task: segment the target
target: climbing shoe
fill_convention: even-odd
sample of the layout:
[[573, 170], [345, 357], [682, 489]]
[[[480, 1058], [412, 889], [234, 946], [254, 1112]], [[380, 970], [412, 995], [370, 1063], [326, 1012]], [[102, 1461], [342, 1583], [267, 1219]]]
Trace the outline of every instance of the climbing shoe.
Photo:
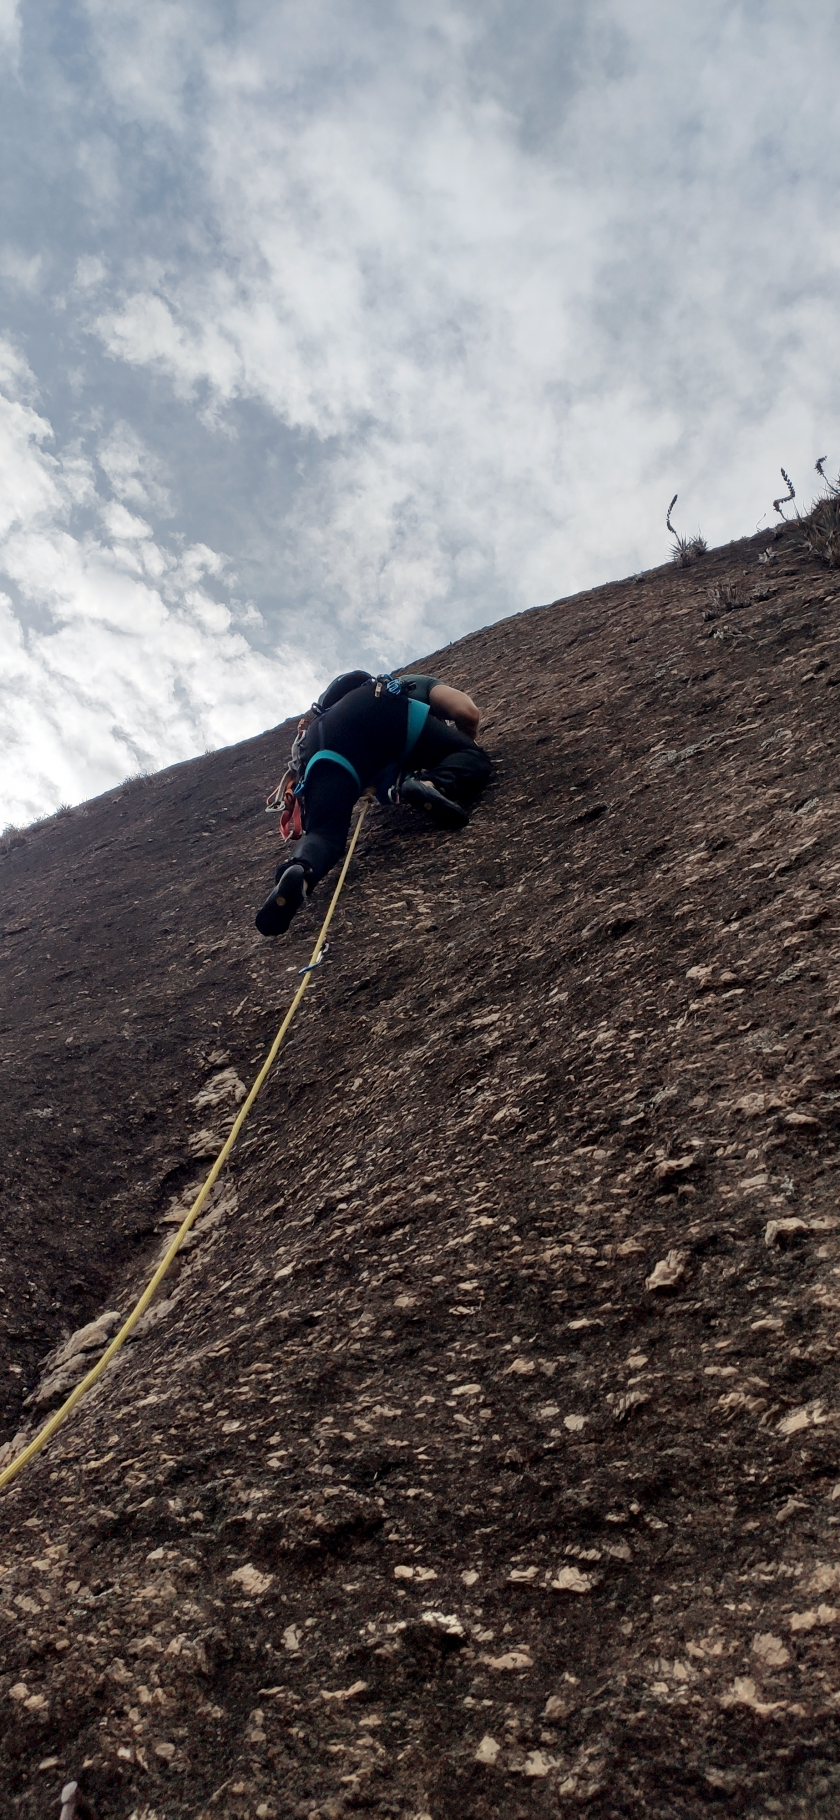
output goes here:
[[305, 874], [302, 865], [290, 865], [283, 871], [280, 878], [255, 918], [255, 925], [262, 936], [271, 937], [286, 933], [293, 917], [302, 904], [305, 890]]
[[402, 778], [389, 794], [392, 800], [428, 812], [439, 827], [449, 830], [456, 830], [465, 827], [469, 821], [469, 814], [457, 803], [440, 792], [430, 781], [409, 773]]

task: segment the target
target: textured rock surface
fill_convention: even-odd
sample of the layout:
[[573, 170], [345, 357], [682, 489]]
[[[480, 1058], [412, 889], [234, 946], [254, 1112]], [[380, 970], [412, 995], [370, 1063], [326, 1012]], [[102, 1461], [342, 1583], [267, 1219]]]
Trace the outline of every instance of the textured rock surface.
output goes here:
[[[323, 965], [231, 1166], [140, 1336], [54, 1444], [4, 1498], [0, 1569], [0, 1758], [7, 1811], [41, 1820], [73, 1778], [98, 1817], [409, 1815], [413, 1816], [838, 1814], [840, 1406], [836, 1367], [840, 1310], [837, 700], [840, 584], [791, 529], [529, 613], [463, 640], [427, 662], [480, 701], [499, 776], [464, 836], [439, 836], [406, 813], [372, 812]], [[309, 954], [323, 893], [280, 944], [262, 944], [251, 923], [273, 868], [272, 829], [261, 802], [283, 767], [288, 728], [129, 786], [32, 830], [0, 858], [3, 1291], [0, 1301], [5, 1437], [32, 1420], [23, 1402], [51, 1372], [62, 1341], [106, 1310], [128, 1309], [232, 1119]]]

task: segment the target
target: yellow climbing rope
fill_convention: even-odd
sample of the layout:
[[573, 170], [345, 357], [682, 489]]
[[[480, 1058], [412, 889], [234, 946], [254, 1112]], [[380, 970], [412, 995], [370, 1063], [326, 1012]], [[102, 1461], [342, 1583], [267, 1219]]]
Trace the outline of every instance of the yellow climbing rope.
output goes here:
[[241, 1108], [230, 1132], [189, 1210], [165, 1254], [131, 1312], [97, 1362], [75, 1387], [67, 1399], [19, 1454], [0, 1474], [0, 1491], [9, 1485], [28, 1462], [36, 1456], [64, 1423], [72, 1411], [103, 1374], [126, 1340], [149, 1305], [201, 1211], [230, 1154], [268, 1075], [305, 992], [313, 969], [318, 965], [327, 932], [340, 896], [369, 804], [367, 799], [362, 804], [351, 842], [326, 915], [317, 938], [310, 963], [302, 972], [302, 979], [265, 1060]]

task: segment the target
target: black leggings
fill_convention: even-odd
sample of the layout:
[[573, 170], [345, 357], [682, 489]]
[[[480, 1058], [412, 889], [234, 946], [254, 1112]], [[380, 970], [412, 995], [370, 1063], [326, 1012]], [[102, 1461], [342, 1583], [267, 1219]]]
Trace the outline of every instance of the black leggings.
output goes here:
[[430, 713], [418, 740], [410, 755], [407, 768], [428, 777], [438, 789], [467, 809], [471, 808], [484, 789], [491, 775], [491, 762], [486, 752], [467, 735]]
[[[408, 706], [405, 698], [386, 695], [376, 699], [370, 687], [352, 691], [320, 718], [304, 743], [303, 756], [307, 760], [316, 749], [332, 749], [349, 759], [357, 770], [361, 790], [388, 767], [399, 767], [405, 751]], [[345, 847], [353, 806], [361, 791], [345, 768], [325, 758], [312, 766], [305, 787], [305, 834], [290, 848], [290, 859], [306, 867], [311, 889], [341, 857]], [[491, 764], [487, 754], [463, 733], [430, 713], [405, 767], [430, 779], [442, 792], [468, 809], [477, 799], [490, 777]]]
[[325, 759], [313, 767], [305, 792], [305, 834], [290, 846], [290, 858], [283, 860], [278, 868], [277, 877], [290, 862], [302, 864], [307, 872], [310, 890], [336, 864], [344, 852], [353, 807], [360, 793], [351, 777], [342, 767]]

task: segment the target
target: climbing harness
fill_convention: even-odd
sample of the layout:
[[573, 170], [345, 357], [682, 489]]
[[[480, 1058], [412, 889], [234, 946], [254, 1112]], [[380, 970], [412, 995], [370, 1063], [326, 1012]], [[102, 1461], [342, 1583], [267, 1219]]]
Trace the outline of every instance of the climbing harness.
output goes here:
[[[368, 684], [372, 685], [376, 700], [384, 694], [399, 696], [404, 692], [400, 679], [388, 673], [375, 677], [364, 671], [358, 670], [343, 674], [333, 680], [298, 724], [290, 755], [288, 767], [281, 781], [265, 800], [267, 813], [280, 812], [279, 832], [283, 841], [300, 838], [304, 831], [302, 804], [306, 781], [315, 763], [326, 759], [343, 768], [352, 778], [361, 793], [362, 785], [355, 767], [345, 756], [330, 748], [321, 746], [304, 765], [302, 748], [305, 735], [311, 726], [349, 693]], [[387, 790], [418, 740], [430, 710], [428, 705], [409, 698], [406, 744], [399, 763], [374, 780], [378, 801], [387, 802]]]
[[181, 1225], [146, 1287], [128, 1316], [97, 1362], [75, 1387], [66, 1400], [14, 1460], [0, 1472], [0, 1491], [13, 1482], [24, 1466], [40, 1452], [102, 1375], [124, 1344], [150, 1303], [198, 1217], [229, 1156], [271, 1069], [315, 969], [321, 964], [329, 946], [325, 939], [343, 887], [369, 804], [367, 799], [362, 804], [353, 835], [328, 909], [317, 938], [310, 963], [300, 971], [303, 977], [262, 1066], [242, 1106], [231, 1130]]
[[402, 755], [401, 764], [406, 760], [416, 744], [424, 727], [431, 710], [428, 704], [421, 703], [415, 700], [409, 699], [408, 704], [408, 715], [406, 744]]
[[362, 785], [358, 773], [350, 760], [333, 749], [323, 747], [314, 753], [307, 763], [301, 787], [304, 787], [314, 765], [321, 760], [328, 760], [338, 765], [347, 771], [355, 783], [357, 788], [361, 793]]

